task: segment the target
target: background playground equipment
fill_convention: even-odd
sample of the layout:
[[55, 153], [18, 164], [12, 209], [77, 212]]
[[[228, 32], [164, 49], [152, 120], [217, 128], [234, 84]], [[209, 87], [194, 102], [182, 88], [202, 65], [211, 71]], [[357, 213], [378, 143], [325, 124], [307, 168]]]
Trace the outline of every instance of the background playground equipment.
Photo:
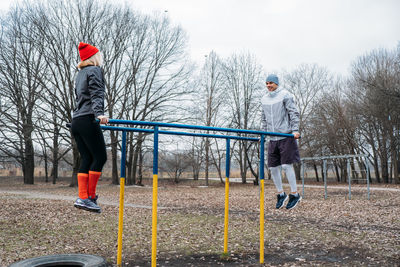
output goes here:
[[[151, 265], [156, 267], [157, 243], [157, 221], [158, 177], [158, 138], [160, 134], [191, 136], [214, 138], [221, 138], [226, 139], [226, 169], [225, 192], [224, 234], [224, 254], [228, 254], [228, 229], [229, 207], [229, 181], [230, 159], [230, 139], [253, 141], [260, 142], [260, 161], [259, 165], [260, 181], [259, 185], [260, 187], [260, 263], [264, 263], [264, 159], [265, 135], [278, 136], [293, 137], [293, 134], [285, 134], [250, 130], [212, 127], [155, 122], [120, 120], [110, 119], [108, 124], [138, 125], [154, 127], [151, 129], [147, 129], [130, 127], [110, 126], [102, 126], [102, 129], [107, 130], [122, 131], [121, 158], [120, 198], [119, 211], [118, 239], [117, 260], [117, 265], [122, 265], [122, 247], [123, 225], [124, 188], [125, 180], [126, 144], [126, 132], [130, 131], [150, 133], [154, 135], [153, 146], [153, 191], [152, 214], [152, 248]], [[217, 134], [211, 134], [184, 132], [169, 131], [159, 130], [160, 127], [175, 128], [221, 132], [256, 135], [260, 136], [260, 138], [241, 136]]]
[[[322, 168], [323, 169], [322, 173], [324, 184], [324, 198], [327, 199], [327, 189], [328, 171], [327, 162], [330, 161], [341, 159], [345, 160], [347, 165], [346, 169], [347, 171], [347, 176], [349, 187], [348, 199], [351, 199], [351, 182], [357, 180], [366, 181], [367, 189], [367, 199], [370, 200], [370, 186], [369, 181], [370, 171], [368, 161], [368, 155], [362, 154], [358, 154], [354, 155], [336, 155], [332, 156], [312, 157], [306, 157], [301, 159], [301, 164], [302, 194], [303, 198], [305, 195], [304, 188], [305, 172], [306, 166], [305, 161], [323, 161]], [[351, 177], [358, 177], [355, 174], [355, 169], [351, 168], [351, 163], [354, 167], [358, 164], [354, 164], [354, 160], [357, 158], [360, 160], [364, 167], [359, 169], [360, 172], [364, 171], [366, 175], [361, 175], [361, 177], [366, 177], [360, 179]]]

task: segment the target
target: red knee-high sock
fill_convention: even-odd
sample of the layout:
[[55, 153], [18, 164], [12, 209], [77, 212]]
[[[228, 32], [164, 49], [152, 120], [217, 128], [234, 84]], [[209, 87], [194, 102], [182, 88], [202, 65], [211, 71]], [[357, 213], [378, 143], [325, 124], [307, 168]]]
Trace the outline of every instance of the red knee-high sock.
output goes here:
[[89, 177], [88, 192], [88, 196], [94, 199], [96, 195], [96, 187], [99, 179], [101, 175], [101, 172], [91, 171], [89, 171]]
[[88, 197], [88, 188], [89, 174], [85, 173], [79, 173], [77, 174], [78, 180], [78, 186], [79, 198], [83, 199], [87, 199]]

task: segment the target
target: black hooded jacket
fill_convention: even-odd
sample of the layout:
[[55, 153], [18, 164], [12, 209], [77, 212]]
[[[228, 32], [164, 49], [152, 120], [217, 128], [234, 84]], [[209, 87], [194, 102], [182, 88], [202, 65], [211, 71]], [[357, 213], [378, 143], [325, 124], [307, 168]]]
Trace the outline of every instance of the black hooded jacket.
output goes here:
[[73, 113], [73, 118], [92, 114], [96, 117], [104, 114], [104, 105], [105, 85], [104, 80], [103, 73], [101, 68], [97, 66], [85, 66], [78, 72], [75, 83], [76, 105], [75, 109]]

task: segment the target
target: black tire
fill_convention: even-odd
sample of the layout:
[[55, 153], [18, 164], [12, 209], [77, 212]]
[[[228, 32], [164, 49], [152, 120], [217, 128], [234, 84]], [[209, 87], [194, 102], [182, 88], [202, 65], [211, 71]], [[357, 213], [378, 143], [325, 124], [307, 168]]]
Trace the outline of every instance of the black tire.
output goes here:
[[93, 255], [77, 254], [62, 254], [58, 255], [52, 255], [33, 258], [28, 259], [17, 262], [10, 265], [9, 267], [51, 267], [56, 266], [63, 267], [69, 266], [74, 267], [72, 266], [89, 267], [107, 267], [108, 265], [105, 259], [101, 257]]

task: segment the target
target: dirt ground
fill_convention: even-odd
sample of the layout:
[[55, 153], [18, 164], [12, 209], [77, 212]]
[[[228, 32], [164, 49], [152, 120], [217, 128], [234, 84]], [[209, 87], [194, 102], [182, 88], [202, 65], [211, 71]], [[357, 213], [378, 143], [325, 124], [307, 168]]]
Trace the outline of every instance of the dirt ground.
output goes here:
[[[372, 185], [370, 199], [367, 200], [365, 185], [352, 185], [352, 200], [348, 199], [347, 184], [329, 184], [328, 189], [328, 198], [324, 200], [324, 191], [322, 185], [305, 188], [305, 197], [295, 209], [288, 211], [284, 209], [274, 210], [276, 198], [273, 182], [267, 180], [265, 187], [265, 262], [264, 266], [400, 266], [400, 186]], [[46, 255], [77, 253], [91, 254], [104, 257], [112, 266], [116, 264], [117, 248], [119, 186], [110, 185], [108, 180], [100, 181], [98, 189], [99, 203], [103, 210], [100, 215], [73, 208], [73, 202], [77, 196], [77, 188], [70, 188], [67, 180], [61, 180], [55, 185], [37, 180], [35, 185], [24, 185], [21, 178], [0, 177], [0, 266], [6, 266], [19, 260]], [[228, 255], [223, 256], [224, 210], [224, 185], [214, 181], [208, 187], [204, 187], [204, 181], [186, 181], [176, 184], [166, 180], [160, 180], [158, 194], [157, 266], [259, 266], [259, 188], [251, 184], [230, 183]], [[145, 180], [145, 186], [125, 186], [125, 203], [122, 266], [151, 266], [151, 217], [152, 193], [151, 180]]]

